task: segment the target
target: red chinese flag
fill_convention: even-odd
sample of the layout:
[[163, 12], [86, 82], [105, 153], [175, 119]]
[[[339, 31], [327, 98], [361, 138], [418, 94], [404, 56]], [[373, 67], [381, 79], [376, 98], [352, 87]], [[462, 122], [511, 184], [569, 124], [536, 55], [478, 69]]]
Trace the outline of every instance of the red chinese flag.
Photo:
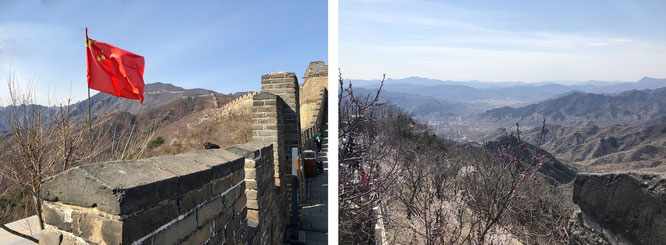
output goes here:
[[88, 38], [86, 27], [87, 77], [88, 87], [103, 92], [120, 97], [139, 100], [143, 103], [143, 99], [144, 82], [143, 78], [144, 66], [144, 57], [119, 48], [109, 44]]

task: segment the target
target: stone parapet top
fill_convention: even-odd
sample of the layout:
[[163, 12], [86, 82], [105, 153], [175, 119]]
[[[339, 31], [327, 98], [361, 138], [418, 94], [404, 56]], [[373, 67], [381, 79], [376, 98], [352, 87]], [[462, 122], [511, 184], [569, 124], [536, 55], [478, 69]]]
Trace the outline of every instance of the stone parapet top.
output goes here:
[[278, 98], [278, 96], [274, 94], [266, 92], [261, 92], [253, 96], [253, 99], [256, 100], [274, 99]]
[[264, 151], [267, 151], [268, 149], [272, 149], [272, 144], [264, 141], [258, 140], [252, 140], [246, 143], [234, 145], [227, 148], [224, 150], [243, 156], [248, 159], [251, 160], [261, 157]]
[[84, 207], [95, 207], [101, 211], [112, 214], [123, 216], [151, 207], [162, 201], [176, 197], [198, 188], [215, 179], [243, 169], [244, 163], [244, 157], [222, 149], [212, 149], [191, 152], [174, 156], [163, 156], [131, 161], [117, 161], [97, 163], [84, 165], [73, 168], [44, 180], [42, 186], [41, 197], [46, 201], [59, 202]]
[[271, 73], [262, 75], [262, 79], [268, 79], [279, 78], [283, 78], [296, 77], [295, 73], [291, 72], [275, 72]]

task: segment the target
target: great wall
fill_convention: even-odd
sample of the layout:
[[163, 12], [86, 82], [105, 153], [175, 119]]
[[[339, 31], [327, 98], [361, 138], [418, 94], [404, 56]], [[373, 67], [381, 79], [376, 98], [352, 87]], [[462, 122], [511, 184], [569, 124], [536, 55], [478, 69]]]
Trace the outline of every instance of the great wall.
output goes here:
[[[172, 156], [162, 156], [132, 161], [117, 161], [87, 164], [73, 168], [44, 180], [41, 194], [44, 209], [42, 213], [46, 226], [40, 236], [40, 244], [281, 244], [291, 239], [301, 239], [291, 235], [301, 227], [294, 227], [294, 220], [302, 221], [302, 205], [306, 200], [304, 178], [300, 178], [297, 206], [292, 204], [292, 193], [294, 186], [292, 171], [292, 147], [301, 150], [313, 148], [312, 136], [318, 130], [324, 131], [327, 100], [327, 66], [322, 62], [311, 62], [307, 69], [301, 87], [294, 73], [286, 72], [271, 73], [261, 76], [261, 92], [245, 95], [222, 107], [217, 111], [226, 111], [252, 100], [252, 140], [246, 143], [231, 146], [224, 149], [200, 150]], [[297, 218], [292, 220], [292, 207], [297, 207]]]

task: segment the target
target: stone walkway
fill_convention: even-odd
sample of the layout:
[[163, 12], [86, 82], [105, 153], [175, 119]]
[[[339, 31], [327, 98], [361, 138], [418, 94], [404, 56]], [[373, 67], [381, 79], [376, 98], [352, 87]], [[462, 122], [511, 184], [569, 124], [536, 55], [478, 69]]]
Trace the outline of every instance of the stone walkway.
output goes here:
[[328, 188], [328, 163], [327, 159], [328, 139], [328, 125], [325, 124], [324, 139], [322, 147], [322, 153], [318, 153], [318, 159], [324, 162], [324, 172], [316, 177], [310, 178], [307, 181], [308, 199], [303, 205], [303, 222], [301, 230], [305, 231], [305, 240], [306, 244], [311, 245], [328, 244], [328, 202], [327, 198]]

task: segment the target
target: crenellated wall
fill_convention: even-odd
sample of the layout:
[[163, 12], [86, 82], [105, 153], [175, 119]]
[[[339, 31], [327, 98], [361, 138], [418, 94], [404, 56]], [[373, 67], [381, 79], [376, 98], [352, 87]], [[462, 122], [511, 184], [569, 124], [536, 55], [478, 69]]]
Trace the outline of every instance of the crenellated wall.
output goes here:
[[[253, 126], [252, 131], [253, 139], [273, 143], [274, 157], [275, 155], [274, 169], [275, 183], [281, 200], [286, 200], [288, 201], [279, 203], [279, 216], [277, 212], [276, 214], [280, 218], [278, 223], [282, 226], [286, 227], [290, 221], [292, 206], [292, 186], [293, 184], [291, 172], [291, 149], [294, 147], [300, 148], [301, 139], [300, 126], [298, 82], [295, 73], [281, 72], [267, 74], [262, 76], [262, 92], [254, 96], [253, 109]], [[302, 200], [299, 197], [299, 221]]]
[[[289, 153], [292, 147], [300, 147], [300, 133], [301, 129], [300, 118], [299, 87], [297, 79], [294, 73], [290, 72], [277, 72], [268, 74], [262, 76], [261, 83], [261, 92], [276, 95], [287, 105], [282, 112], [283, 113], [282, 117], [284, 124], [283, 133], [284, 131], [285, 146]], [[291, 159], [289, 155], [287, 155], [287, 159]]]
[[319, 98], [316, 103], [314, 109], [309, 116], [311, 118], [309, 121], [310, 123], [305, 127], [301, 133], [301, 140], [303, 149], [316, 149], [316, 143], [314, 139], [314, 135], [317, 130], [321, 130], [323, 134], [323, 127], [325, 124], [324, 119], [327, 112], [327, 91], [324, 87], [319, 94]]
[[252, 140], [244, 144], [235, 145], [224, 149], [200, 150], [174, 156], [163, 156], [138, 160], [95, 163], [76, 167], [44, 180], [42, 185], [43, 215], [47, 227], [41, 234], [39, 244], [279, 244], [284, 241], [290, 214], [291, 202], [291, 147], [299, 147], [301, 142], [298, 81], [293, 73], [279, 72], [262, 76], [262, 92], [252, 95], [253, 105]]
[[302, 131], [303, 131], [310, 126], [315, 118], [314, 115], [317, 115], [317, 111], [320, 99], [322, 99], [321, 94], [321, 90], [327, 90], [328, 86], [328, 66], [322, 61], [312, 61], [309, 65], [304, 74], [303, 83], [300, 87], [300, 107]]

